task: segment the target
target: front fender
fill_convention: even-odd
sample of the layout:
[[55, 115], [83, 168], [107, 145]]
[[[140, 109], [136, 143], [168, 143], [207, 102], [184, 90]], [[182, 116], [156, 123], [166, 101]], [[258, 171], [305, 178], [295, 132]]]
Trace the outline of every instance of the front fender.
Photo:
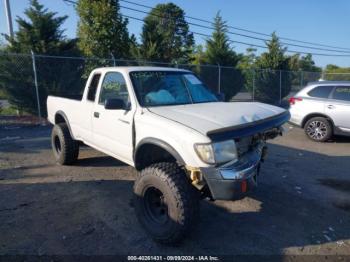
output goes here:
[[135, 142], [135, 154], [138, 148], [143, 144], [147, 142], [154, 144], [164, 149], [172, 155], [178, 162], [188, 166], [196, 167], [209, 166], [200, 160], [193, 147], [195, 143], [208, 143], [210, 142], [209, 138], [190, 128], [168, 119], [160, 117], [151, 113], [148, 112], [135, 115], [135, 131], [136, 137]]
[[158, 146], [166, 151], [174, 157], [180, 165], [185, 165], [185, 162], [181, 156], [171, 145], [164, 141], [160, 139], [152, 137], [146, 137], [141, 140], [136, 147], [134, 153], [134, 161], [136, 164], [136, 157], [139, 150], [143, 145], [147, 144], [151, 144], [157, 146]]

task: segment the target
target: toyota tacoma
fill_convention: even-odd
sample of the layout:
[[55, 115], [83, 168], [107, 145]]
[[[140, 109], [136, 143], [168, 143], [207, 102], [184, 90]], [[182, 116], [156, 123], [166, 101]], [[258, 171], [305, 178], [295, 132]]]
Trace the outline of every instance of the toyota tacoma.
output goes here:
[[138, 170], [138, 174], [134, 186], [134, 204], [137, 217], [144, 228], [154, 240], [164, 243], [174, 243], [179, 241], [198, 223], [199, 199], [220, 200], [234, 200], [242, 198], [256, 186], [260, 168], [266, 154], [266, 139], [272, 139], [283, 132], [282, 125], [290, 119], [290, 112], [278, 107], [256, 102], [224, 102], [190, 71], [178, 69], [151, 67], [112, 67], [94, 69], [88, 79], [82, 97], [78, 99], [49, 96], [47, 100], [48, 119], [54, 125], [51, 138], [53, 153], [58, 164], [71, 165], [78, 159], [79, 147], [82, 143], [124, 162]]

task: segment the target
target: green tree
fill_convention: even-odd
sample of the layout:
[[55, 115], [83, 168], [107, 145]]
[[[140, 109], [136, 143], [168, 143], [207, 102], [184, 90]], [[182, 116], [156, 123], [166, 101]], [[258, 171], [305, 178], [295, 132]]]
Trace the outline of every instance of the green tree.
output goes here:
[[248, 79], [247, 87], [252, 91], [253, 87], [252, 80], [254, 76], [254, 91], [255, 99], [265, 102], [274, 104], [279, 102], [280, 98], [284, 98], [287, 94], [288, 95], [291, 89], [291, 79], [289, 69], [289, 58], [285, 55], [286, 49], [280, 43], [279, 39], [275, 33], [273, 33], [270, 41], [266, 42], [267, 47], [268, 51], [264, 53], [259, 57], [258, 56], [254, 65], [256, 69], [253, 76], [252, 74]]
[[67, 18], [67, 16], [57, 16], [57, 12], [51, 12], [42, 5], [36, 0], [31, 0], [29, 8], [26, 9], [24, 13], [28, 19], [24, 19], [20, 17], [17, 17], [16, 21], [18, 25], [18, 30], [13, 38], [7, 35], [5, 35], [6, 40], [11, 44], [8, 47], [8, 51], [13, 52], [29, 53], [31, 50], [36, 53], [41, 54], [49, 54], [53, 55], [60, 54], [65, 51], [71, 51], [74, 46], [74, 41], [68, 40], [64, 37], [64, 30], [59, 29]]
[[289, 57], [289, 66], [290, 70], [297, 71], [316, 72], [321, 72], [322, 70], [320, 67], [316, 66], [314, 60], [313, 62], [312, 55], [310, 54], [305, 55], [307, 56], [302, 56], [299, 54], [295, 54]]
[[[0, 78], [0, 89], [3, 88], [8, 96], [10, 103], [20, 109], [32, 113], [37, 113], [37, 105], [33, 75], [32, 60], [29, 54], [31, 50], [40, 55], [70, 55], [76, 53], [74, 40], [67, 40], [61, 27], [67, 16], [60, 17], [54, 12], [50, 12], [36, 0], [30, 0], [30, 6], [24, 12], [26, 18], [17, 17], [18, 30], [13, 38], [7, 35], [5, 37], [10, 43], [4, 50], [0, 64], [0, 71], [2, 72]], [[79, 68], [75, 62], [45, 57], [37, 57], [36, 62], [37, 68], [41, 111], [46, 115], [46, 99], [48, 94], [69, 94], [79, 92], [76, 88], [80, 88], [80, 79]], [[29, 55], [6, 55], [6, 53], [23, 53]]]
[[257, 49], [255, 48], [247, 48], [246, 50], [246, 54], [241, 56], [243, 57], [241, 59], [239, 62], [238, 67], [243, 71], [245, 71], [253, 69], [254, 67], [255, 62], [257, 57], [256, 54]]
[[185, 63], [189, 62], [193, 48], [194, 42], [193, 34], [189, 32], [189, 26], [184, 17], [185, 13], [180, 7], [172, 3], [168, 3], [166, 4], [159, 4], [151, 10], [149, 14], [145, 17], [141, 37], [140, 55], [144, 59], [165, 62], [172, 62]]
[[311, 81], [316, 81], [321, 77], [321, 73], [322, 69], [320, 67], [316, 66], [311, 54], [308, 54], [304, 56], [302, 56], [299, 54], [295, 54], [289, 57], [289, 67], [293, 72], [290, 73], [292, 78], [292, 82], [293, 86], [297, 86], [298, 88]]
[[[209, 64], [224, 66], [221, 70], [221, 92], [225, 93], [226, 100], [229, 100], [241, 90], [244, 85], [244, 79], [242, 74], [238, 67], [238, 63], [241, 58], [232, 48], [230, 44], [230, 40], [228, 36], [228, 28], [226, 22], [222, 18], [219, 11], [214, 18], [213, 27], [214, 29], [211, 37], [206, 40], [205, 62]], [[212, 72], [217, 76], [217, 72], [212, 68]], [[211, 77], [210, 74], [204, 74], [208, 77]], [[215, 82], [215, 77], [212, 77]]]
[[228, 32], [228, 28], [226, 22], [222, 18], [219, 11], [215, 17], [212, 25], [214, 29], [211, 38], [208, 38], [206, 42], [206, 59], [207, 63], [212, 64], [219, 64], [223, 66], [236, 66], [239, 60], [239, 56], [235, 53], [231, 47], [229, 38], [227, 34]]
[[327, 64], [325, 68], [325, 71], [336, 71], [342, 68], [338, 66], [333, 64]]
[[295, 54], [289, 57], [289, 66], [290, 70], [295, 71], [301, 70], [300, 69], [300, 54]]
[[316, 66], [315, 62], [314, 62], [311, 54], [307, 54], [306, 56], [302, 56], [299, 63], [300, 67], [299, 65], [300, 70], [304, 71], [315, 72], [321, 72], [323, 68]]
[[325, 80], [342, 81], [350, 81], [350, 67], [340, 67], [336, 65], [328, 64], [325, 69], [324, 74], [324, 76]]
[[79, 17], [77, 37], [78, 35], [78, 46], [84, 56], [89, 56], [103, 58], [111, 57], [111, 53], [116, 58], [127, 58], [130, 53], [130, 42], [131, 42], [127, 28], [128, 20], [123, 18], [120, 12], [120, 8], [118, 0], [78, 0], [76, 8]]
[[199, 65], [204, 64], [206, 63], [206, 59], [204, 47], [201, 45], [196, 45], [193, 50], [192, 54], [191, 55], [191, 60], [193, 65]]

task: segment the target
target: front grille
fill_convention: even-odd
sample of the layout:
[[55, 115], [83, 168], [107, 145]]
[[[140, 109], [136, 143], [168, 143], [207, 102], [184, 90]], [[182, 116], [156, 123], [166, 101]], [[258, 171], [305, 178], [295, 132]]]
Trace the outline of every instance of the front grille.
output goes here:
[[237, 151], [239, 157], [243, 155], [257, 147], [261, 142], [263, 140], [264, 140], [262, 135], [258, 134], [255, 134], [257, 135], [246, 137], [240, 138], [235, 140]]
[[245, 137], [236, 140], [236, 144], [238, 155], [239, 156], [241, 156], [248, 152], [251, 148], [253, 144], [253, 137]]

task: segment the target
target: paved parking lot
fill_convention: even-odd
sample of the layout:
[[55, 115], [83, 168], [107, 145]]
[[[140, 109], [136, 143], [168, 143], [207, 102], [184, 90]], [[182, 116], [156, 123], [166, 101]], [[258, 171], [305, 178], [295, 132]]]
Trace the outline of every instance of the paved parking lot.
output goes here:
[[286, 136], [277, 139], [270, 143], [268, 159], [263, 165], [258, 188], [251, 196], [236, 202], [225, 201], [209, 202], [203, 201], [201, 205], [201, 218], [194, 233], [179, 246], [169, 247], [156, 244], [146, 235], [138, 223], [134, 214], [132, 199], [132, 185], [137, 172], [120, 162], [86, 147], [81, 150], [78, 163], [70, 167], [63, 167], [55, 164], [50, 149], [50, 127], [31, 127], [1, 126], [0, 134], [0, 254], [62, 255], [67, 254], [102, 255], [123, 254], [140, 255], [151, 254], [155, 255], [166, 254], [178, 255], [199, 254], [322, 254], [350, 255], [350, 139], [339, 138], [329, 143], [315, 143], [308, 140], [300, 129], [292, 128]]

